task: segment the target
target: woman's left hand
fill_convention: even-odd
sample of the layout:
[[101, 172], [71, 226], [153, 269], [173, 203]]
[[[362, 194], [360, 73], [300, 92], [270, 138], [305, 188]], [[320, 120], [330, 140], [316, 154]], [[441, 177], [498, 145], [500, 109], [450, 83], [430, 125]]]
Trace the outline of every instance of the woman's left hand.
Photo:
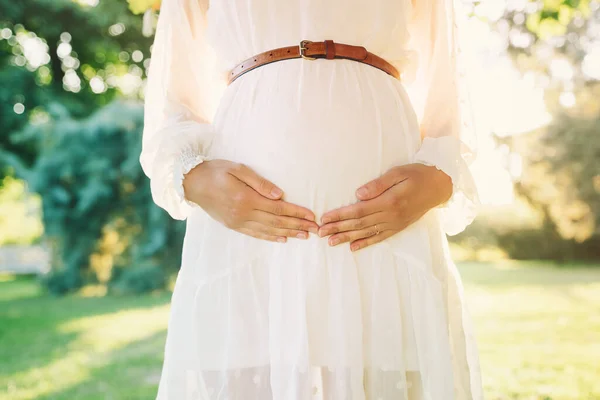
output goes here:
[[452, 194], [453, 187], [451, 178], [442, 171], [433, 166], [416, 163], [392, 168], [379, 178], [371, 181], [357, 189], [356, 194], [359, 201], [351, 205], [326, 212], [321, 219], [321, 225], [318, 232], [320, 237], [331, 235], [328, 241], [331, 247], [349, 241], [351, 250], [355, 251], [381, 241], [404, 229], [420, 218], [429, 210], [447, 201]]

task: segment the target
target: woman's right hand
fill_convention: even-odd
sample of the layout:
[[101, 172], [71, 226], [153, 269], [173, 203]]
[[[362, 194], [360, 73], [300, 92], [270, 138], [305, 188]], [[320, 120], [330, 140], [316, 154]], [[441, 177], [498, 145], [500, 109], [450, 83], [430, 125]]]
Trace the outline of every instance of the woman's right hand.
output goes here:
[[257, 238], [271, 241], [286, 242], [288, 236], [303, 239], [308, 239], [308, 232], [317, 233], [319, 227], [315, 221], [315, 214], [308, 209], [282, 200], [283, 191], [272, 183], [257, 174], [245, 165], [225, 160], [205, 160], [185, 175], [183, 183], [186, 199], [197, 204], [214, 219], [220, 222], [229, 228]]

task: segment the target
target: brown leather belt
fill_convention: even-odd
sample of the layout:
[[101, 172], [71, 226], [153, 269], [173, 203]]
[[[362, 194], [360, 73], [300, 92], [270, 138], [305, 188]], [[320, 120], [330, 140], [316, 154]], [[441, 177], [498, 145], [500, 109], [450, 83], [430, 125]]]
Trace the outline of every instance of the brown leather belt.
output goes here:
[[258, 67], [264, 65], [274, 62], [290, 59], [301, 58], [308, 60], [314, 60], [319, 58], [330, 59], [349, 59], [370, 65], [379, 69], [399, 80], [400, 76], [396, 68], [390, 63], [378, 56], [367, 51], [364, 47], [337, 43], [335, 43], [331, 40], [326, 40], [322, 42], [315, 42], [304, 40], [298, 45], [274, 49], [258, 54], [253, 57], [246, 59], [231, 70], [228, 75], [228, 84], [230, 84], [241, 75]]

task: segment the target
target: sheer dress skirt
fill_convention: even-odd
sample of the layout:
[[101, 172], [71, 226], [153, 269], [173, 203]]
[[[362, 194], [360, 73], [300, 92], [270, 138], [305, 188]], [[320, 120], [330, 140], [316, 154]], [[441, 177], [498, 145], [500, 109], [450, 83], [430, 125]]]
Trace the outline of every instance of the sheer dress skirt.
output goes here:
[[[474, 360], [452, 354], [467, 354], [468, 320], [463, 312], [462, 289], [449, 255], [437, 212], [433, 210], [405, 230], [377, 244], [352, 253], [347, 243], [332, 248], [325, 239], [311, 234], [308, 240], [291, 239], [285, 244], [267, 242], [229, 230], [198, 208], [188, 217], [182, 264], [174, 292], [159, 400], [326, 400], [431, 400], [470, 399], [470, 374], [462, 382], [454, 376], [454, 371], [471, 369]], [[356, 202], [355, 189], [394, 166], [411, 163], [420, 143], [417, 119], [401, 83], [373, 67], [347, 60], [303, 62], [293, 59], [264, 66], [241, 77], [228, 87], [218, 108], [214, 123], [216, 134], [208, 154], [212, 157], [243, 163], [284, 189], [284, 200], [313, 209], [318, 221], [323, 212]]]

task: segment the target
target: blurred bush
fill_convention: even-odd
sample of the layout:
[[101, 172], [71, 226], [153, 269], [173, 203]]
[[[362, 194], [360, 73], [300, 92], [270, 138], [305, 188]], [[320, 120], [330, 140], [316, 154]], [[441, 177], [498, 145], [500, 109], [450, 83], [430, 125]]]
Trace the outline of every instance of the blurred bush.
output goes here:
[[[503, 4], [483, 1], [475, 5], [474, 12], [480, 16], [488, 15], [517, 67], [545, 89], [546, 106], [554, 117], [550, 125], [525, 134], [497, 138], [498, 143], [507, 145], [523, 159], [522, 172], [515, 182], [516, 203], [507, 207], [499, 207], [482, 214], [468, 230], [455, 238], [456, 242], [476, 252], [489, 247], [500, 248], [507, 257], [521, 259], [582, 260], [600, 260], [600, 142], [597, 137], [600, 130], [600, 46], [600, 5], [599, 1], [545, 0], [541, 1], [510, 2]], [[504, 8], [502, 15], [494, 12], [500, 7]]]
[[[563, 112], [556, 116], [554, 122], [547, 128], [523, 137], [517, 137], [510, 140], [512, 147], [521, 150], [526, 155], [523, 176], [515, 186], [516, 192], [543, 215], [543, 223], [538, 230], [525, 230], [498, 238], [500, 245], [510, 250], [509, 254], [518, 258], [531, 258], [537, 253], [544, 258], [551, 258], [557, 260], [579, 259], [583, 260], [600, 259], [600, 143], [598, 136], [600, 129], [600, 117]], [[533, 247], [522, 246], [529, 242]]]
[[[84, 119], [73, 120], [62, 106], [56, 106], [48, 123], [28, 126], [21, 134], [36, 142], [39, 154], [34, 166], [26, 175], [32, 190], [43, 197], [43, 219], [47, 239], [52, 245], [56, 253], [53, 276], [48, 279], [49, 288], [57, 292], [64, 292], [78, 288], [85, 281], [109, 282], [112, 278], [112, 268], [134, 267], [152, 261], [167, 268], [176, 268], [179, 264], [179, 251], [183, 236], [184, 225], [173, 220], [153, 203], [148, 182], [139, 165], [143, 111], [139, 103], [116, 101]], [[125, 284], [132, 283], [131, 279], [124, 279]]]
[[[501, 249], [506, 257], [517, 259], [544, 259], [562, 262], [571, 260], [590, 261], [600, 259], [600, 143], [598, 136], [600, 129], [600, 120], [593, 107], [600, 108], [600, 104], [595, 101], [582, 107], [587, 112], [583, 113], [579, 109], [559, 113], [549, 126], [528, 134], [500, 139], [523, 157], [523, 173], [514, 185], [517, 198], [515, 204], [484, 211], [466, 231], [455, 238], [456, 242], [472, 250], [471, 255], [476, 259], [478, 251], [494, 247]], [[597, 90], [597, 86], [587, 90]]]
[[35, 162], [38, 153], [35, 142], [16, 138], [14, 133], [22, 130], [26, 125], [47, 121], [51, 104], [61, 104], [74, 119], [83, 118], [119, 97], [140, 98], [144, 72], [149, 56], [149, 49], [152, 39], [142, 35], [142, 19], [129, 12], [127, 2], [120, 0], [84, 1], [62, 0], [0, 0], [0, 124], [3, 128], [0, 138], [0, 175], [13, 174], [22, 166], [29, 167]]
[[[143, 111], [141, 104], [144, 74], [148, 65], [151, 40], [142, 33], [142, 19], [130, 13], [125, 0], [84, 1], [62, 0], [25, 0], [17, 2], [0, 0], [0, 123], [4, 128], [0, 140], [0, 177], [8, 174], [29, 182], [29, 189], [41, 195], [45, 239], [53, 250], [53, 271], [45, 280], [49, 289], [57, 293], [64, 293], [78, 288], [87, 282], [109, 283], [115, 280], [113, 269], [126, 268], [153, 263], [167, 269], [178, 268], [184, 225], [172, 220], [152, 202], [148, 182], [139, 165]], [[124, 279], [121, 288], [131, 283], [132, 279]]]
[[123, 294], [139, 294], [152, 291], [165, 289], [168, 282], [167, 270], [160, 264], [146, 264], [115, 271], [115, 275], [114, 284], [111, 285], [111, 289], [114, 293]]

